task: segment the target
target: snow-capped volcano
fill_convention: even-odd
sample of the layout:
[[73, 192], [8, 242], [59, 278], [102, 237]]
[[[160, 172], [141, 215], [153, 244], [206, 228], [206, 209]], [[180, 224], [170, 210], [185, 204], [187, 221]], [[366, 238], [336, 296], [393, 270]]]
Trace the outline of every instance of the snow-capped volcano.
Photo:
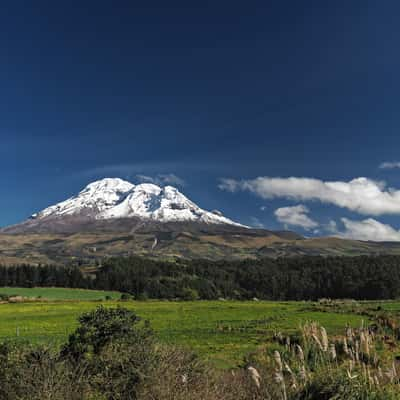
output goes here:
[[201, 208], [191, 201], [177, 189], [171, 186], [160, 187], [154, 184], [144, 183], [136, 185], [118, 178], [107, 178], [88, 184], [79, 194], [64, 201], [49, 207], [31, 217], [32, 219], [37, 220], [67, 217], [83, 217], [96, 220], [105, 220], [125, 218], [136, 218], [161, 222], [196, 222], [208, 224], [222, 224], [243, 226], [225, 217], [218, 211], [210, 212]]

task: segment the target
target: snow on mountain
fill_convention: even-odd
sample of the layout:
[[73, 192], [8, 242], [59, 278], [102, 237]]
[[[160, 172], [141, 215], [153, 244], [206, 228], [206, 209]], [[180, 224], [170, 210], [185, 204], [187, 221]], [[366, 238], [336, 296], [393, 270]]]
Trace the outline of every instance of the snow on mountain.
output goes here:
[[209, 224], [225, 224], [243, 226], [227, 218], [217, 211], [210, 212], [202, 209], [192, 202], [177, 189], [171, 186], [160, 187], [154, 184], [146, 183], [136, 185], [118, 178], [106, 178], [89, 184], [77, 195], [55, 205], [51, 206], [36, 214], [32, 215], [32, 219], [40, 219], [52, 217], [73, 216], [82, 216], [100, 220], [135, 217], [162, 222], [199, 222]]

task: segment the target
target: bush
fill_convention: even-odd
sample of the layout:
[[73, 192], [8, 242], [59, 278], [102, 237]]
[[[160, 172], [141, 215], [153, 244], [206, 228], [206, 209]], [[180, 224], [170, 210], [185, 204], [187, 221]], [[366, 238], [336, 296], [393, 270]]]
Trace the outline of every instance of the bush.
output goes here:
[[199, 299], [199, 295], [197, 291], [197, 290], [189, 288], [183, 288], [182, 290], [181, 297], [183, 300], [190, 301], [194, 301]]
[[135, 338], [137, 331], [136, 326], [141, 319], [133, 312], [121, 307], [109, 309], [100, 306], [95, 310], [81, 315], [78, 320], [80, 324], [76, 330], [69, 337], [68, 343], [64, 347], [62, 351], [62, 356], [69, 356], [75, 359], [78, 359], [92, 353], [99, 354], [102, 348], [113, 340], [120, 339]]
[[101, 306], [95, 310], [84, 314], [79, 319], [80, 324], [74, 333], [70, 335], [69, 340], [62, 350], [62, 359], [71, 361], [76, 365], [85, 365], [86, 367], [91, 389], [96, 393], [100, 393], [106, 399], [119, 399], [123, 400], [136, 399], [138, 387], [148, 375], [155, 362], [155, 352], [153, 334], [147, 323], [139, 325], [140, 320], [134, 312], [120, 307], [112, 309], [107, 309]]
[[46, 347], [39, 347], [35, 348], [20, 346], [18, 348], [7, 344], [0, 345], [0, 400], [26, 399], [33, 400], [51, 399], [58, 400], [79, 400], [84, 398], [89, 388], [88, 378], [84, 375], [85, 367], [83, 364], [72, 367], [68, 361], [61, 361], [58, 354]]
[[121, 301], [125, 301], [134, 300], [134, 297], [130, 294], [126, 293], [122, 293], [120, 299]]

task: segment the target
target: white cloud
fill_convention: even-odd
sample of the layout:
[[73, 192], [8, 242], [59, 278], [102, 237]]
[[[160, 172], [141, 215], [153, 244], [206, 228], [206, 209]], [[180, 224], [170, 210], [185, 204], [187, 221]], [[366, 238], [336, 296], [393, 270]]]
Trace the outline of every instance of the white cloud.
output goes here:
[[348, 182], [342, 181], [324, 181], [311, 178], [297, 177], [281, 178], [260, 177], [250, 180], [245, 180], [223, 179], [218, 188], [233, 192], [241, 190], [246, 190], [252, 192], [265, 199], [282, 198], [305, 201], [310, 200], [315, 200], [335, 205], [362, 214], [372, 215], [393, 214], [400, 214], [400, 191], [392, 188], [388, 188], [385, 183], [372, 180], [364, 177], [356, 178]]
[[337, 225], [336, 221], [332, 220], [330, 220], [324, 227], [325, 231], [326, 231], [332, 234], [336, 234], [338, 231]]
[[179, 177], [174, 174], [158, 174], [155, 176], [150, 176], [141, 174], [137, 174], [135, 177], [138, 181], [143, 182], [152, 183], [158, 185], [164, 186], [165, 185], [183, 186], [185, 185], [185, 181]]
[[261, 229], [264, 228], [264, 224], [256, 217], [251, 217], [251, 225], [252, 227]]
[[234, 192], [241, 189], [241, 185], [247, 181], [239, 181], [232, 179], [227, 178], [223, 178], [222, 177], [221, 182], [218, 186], [221, 190], [225, 190], [230, 192]]
[[155, 183], [155, 181], [153, 177], [146, 175], [140, 174], [138, 174], [134, 177], [140, 182], [151, 183]]
[[174, 174], [170, 173], [171, 174], [160, 174], [156, 177], [159, 179], [165, 184], [168, 184], [178, 186], [185, 186], [185, 181], [181, 178]]
[[296, 205], [298, 206], [286, 207], [278, 208], [274, 213], [278, 221], [286, 225], [299, 226], [307, 230], [314, 228], [316, 228], [319, 224], [308, 216], [309, 210], [306, 206], [302, 205]]
[[345, 218], [341, 218], [342, 223], [344, 224], [345, 230], [342, 232], [338, 232], [338, 236], [346, 238], [353, 239], [369, 241], [400, 241], [400, 232], [388, 224], [384, 224], [372, 218], [370, 218], [360, 221], [356, 221]]
[[96, 178], [112, 176], [119, 176], [127, 178], [125, 179], [132, 178], [137, 174], [153, 176], [157, 174], [162, 174], [162, 171], [170, 171], [177, 172], [182, 171], [186, 172], [190, 171], [191, 173], [215, 171], [230, 171], [231, 167], [227, 164], [219, 163], [204, 163], [204, 160], [183, 160], [179, 161], [169, 161], [133, 163], [118, 164], [100, 165], [76, 172], [77, 177], [92, 177]]
[[391, 169], [400, 168], [400, 162], [384, 162], [380, 164], [379, 168], [382, 169]]

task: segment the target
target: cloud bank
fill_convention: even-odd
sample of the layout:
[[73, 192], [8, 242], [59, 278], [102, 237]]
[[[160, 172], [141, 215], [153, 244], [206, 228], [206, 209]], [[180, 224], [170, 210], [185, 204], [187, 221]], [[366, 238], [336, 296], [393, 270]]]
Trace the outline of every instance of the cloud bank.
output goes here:
[[382, 169], [391, 169], [400, 168], [400, 162], [384, 162], [380, 164], [379, 168]]
[[384, 224], [372, 218], [370, 218], [360, 221], [351, 220], [346, 218], [340, 218], [345, 228], [344, 232], [338, 232], [337, 235], [344, 238], [360, 240], [371, 241], [400, 241], [400, 232], [388, 224]]
[[372, 180], [364, 177], [356, 178], [347, 182], [345, 181], [324, 181], [312, 178], [298, 177], [279, 178], [269, 177], [258, 177], [251, 180], [222, 179], [219, 188], [225, 190], [233, 192], [238, 191], [249, 191], [265, 199], [284, 198], [299, 201], [318, 201], [330, 204], [356, 212], [360, 214], [376, 216], [386, 214], [400, 214], [400, 191], [392, 188], [388, 188], [385, 183]]
[[262, 229], [264, 228], [264, 224], [256, 217], [251, 217], [251, 226], [255, 228]]
[[181, 186], [185, 186], [185, 181], [181, 178], [174, 174], [170, 173], [168, 174], [158, 174], [155, 176], [150, 176], [141, 174], [137, 174], [135, 177], [138, 181], [147, 183], [151, 183], [162, 186], [166, 185]]
[[274, 213], [278, 221], [286, 225], [295, 226], [299, 226], [306, 230], [310, 230], [319, 226], [319, 224], [308, 216], [309, 210], [305, 205], [300, 204], [300, 205], [289, 207], [284, 207], [276, 209]]

